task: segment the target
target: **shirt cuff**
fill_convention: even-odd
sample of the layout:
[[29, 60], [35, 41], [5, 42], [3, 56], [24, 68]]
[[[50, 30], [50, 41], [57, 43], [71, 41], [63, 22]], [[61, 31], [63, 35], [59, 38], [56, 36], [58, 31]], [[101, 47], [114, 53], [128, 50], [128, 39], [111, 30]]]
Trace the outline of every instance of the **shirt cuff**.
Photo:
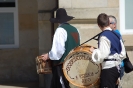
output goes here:
[[101, 57], [100, 53], [98, 49], [95, 49], [92, 54], [92, 60], [96, 63], [98, 64], [101, 63], [100, 58]]

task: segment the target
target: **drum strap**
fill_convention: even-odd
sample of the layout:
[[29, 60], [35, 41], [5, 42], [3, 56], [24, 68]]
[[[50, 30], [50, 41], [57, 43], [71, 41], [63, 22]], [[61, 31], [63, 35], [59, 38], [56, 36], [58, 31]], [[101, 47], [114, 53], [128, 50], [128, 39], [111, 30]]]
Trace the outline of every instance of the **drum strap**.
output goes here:
[[93, 39], [96, 40], [97, 40], [99, 39], [95, 37], [97, 37], [103, 32], [100, 32], [100, 33], [96, 35], [88, 40], [79, 45], [80, 46], [84, 44]]
[[117, 59], [104, 59], [104, 63], [106, 61], [117, 61]]
[[[105, 32], [103, 31], [101, 32], [88, 40], [79, 45], [80, 46], [88, 42], [93, 39], [96, 40], [97, 40], [99, 39], [95, 37], [98, 37], [101, 33]], [[111, 32], [112, 32], [119, 38], [117, 34], [115, 32], [111, 31]], [[111, 30], [104, 30], [106, 31], [110, 31]]]

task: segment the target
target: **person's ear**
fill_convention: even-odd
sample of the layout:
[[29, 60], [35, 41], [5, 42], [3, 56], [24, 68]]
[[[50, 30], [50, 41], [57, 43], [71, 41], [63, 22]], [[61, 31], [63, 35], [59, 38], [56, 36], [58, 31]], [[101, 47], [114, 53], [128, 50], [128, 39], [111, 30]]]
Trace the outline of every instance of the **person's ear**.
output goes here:
[[115, 22], [114, 26], [115, 24], [114, 28], [116, 28], [116, 24], [117, 25]]

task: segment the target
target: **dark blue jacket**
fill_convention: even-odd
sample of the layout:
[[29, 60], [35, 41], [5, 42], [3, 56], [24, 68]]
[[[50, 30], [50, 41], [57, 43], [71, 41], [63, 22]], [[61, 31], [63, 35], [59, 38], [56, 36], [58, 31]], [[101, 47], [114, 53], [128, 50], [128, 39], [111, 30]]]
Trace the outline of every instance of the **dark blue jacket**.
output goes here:
[[[111, 51], [110, 55], [112, 55], [116, 53], [120, 54], [122, 49], [121, 47], [121, 43], [120, 40], [121, 36], [114, 32], [109, 30], [107, 30], [103, 31], [100, 35], [100, 36], [104, 36], [108, 38], [111, 44], [111, 46], [110, 51]], [[114, 33], [115, 33], [115, 34], [114, 35]], [[116, 35], [117, 35], [117, 36], [116, 37]]]

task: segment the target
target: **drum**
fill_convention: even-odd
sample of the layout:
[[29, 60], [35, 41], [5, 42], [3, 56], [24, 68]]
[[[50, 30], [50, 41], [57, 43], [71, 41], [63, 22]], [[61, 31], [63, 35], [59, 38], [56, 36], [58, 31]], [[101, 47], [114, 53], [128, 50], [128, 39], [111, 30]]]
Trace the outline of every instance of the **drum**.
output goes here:
[[36, 63], [37, 73], [40, 74], [48, 74], [52, 73], [52, 67], [51, 60], [45, 61], [44, 61], [40, 58], [43, 58], [41, 56], [37, 56], [36, 59]]
[[90, 87], [100, 88], [98, 87], [99, 85], [99, 81], [101, 70], [101, 65], [99, 64], [97, 64], [93, 62], [91, 57], [92, 55], [91, 50], [90, 52], [90, 47], [92, 46], [87, 45], [84, 45], [80, 46], [76, 48], [71, 51], [70, 52], [66, 57], [63, 64], [63, 71], [66, 78], [70, 83], [78, 87], [85, 88], [92, 88]]

